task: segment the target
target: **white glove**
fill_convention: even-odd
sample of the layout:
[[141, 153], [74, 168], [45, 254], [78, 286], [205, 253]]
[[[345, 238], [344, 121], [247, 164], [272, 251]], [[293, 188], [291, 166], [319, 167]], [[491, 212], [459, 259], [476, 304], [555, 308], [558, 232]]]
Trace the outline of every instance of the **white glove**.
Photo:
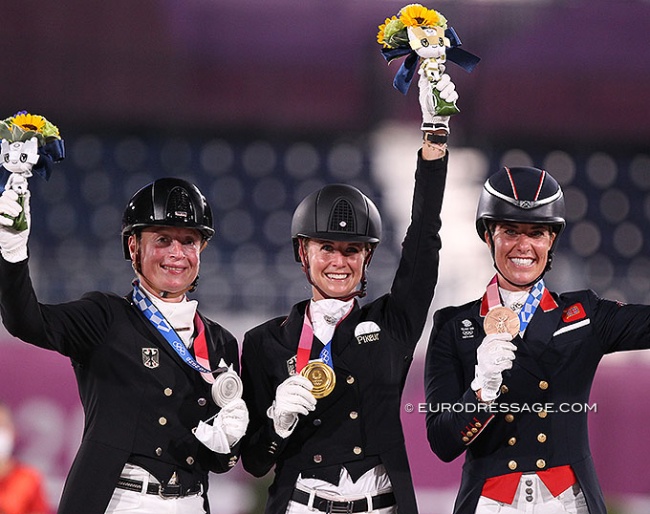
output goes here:
[[[27, 244], [31, 225], [30, 210], [30, 192], [25, 189], [24, 198], [24, 207], [22, 207], [18, 202], [19, 195], [11, 189], [6, 189], [0, 197], [0, 252], [3, 258], [9, 262], [16, 263], [26, 259], [27, 257]], [[13, 218], [17, 217], [24, 209], [27, 222], [27, 229], [22, 231], [17, 231], [11, 228], [14, 222]], [[3, 216], [5, 215], [11, 216], [10, 218]]]
[[477, 364], [475, 368], [475, 377], [471, 384], [472, 391], [481, 391], [481, 400], [486, 402], [495, 400], [499, 395], [503, 371], [512, 368], [515, 357], [514, 351], [518, 348], [511, 342], [512, 338], [511, 334], [506, 332], [502, 333], [488, 334], [483, 340], [477, 351]]
[[315, 409], [317, 401], [311, 392], [313, 385], [309, 380], [301, 375], [293, 375], [288, 378], [279, 385], [276, 391], [275, 399], [271, 407], [267, 411], [267, 416], [273, 420], [274, 429], [278, 435], [283, 438], [287, 437], [292, 433], [296, 426], [299, 414], [306, 415]]
[[[422, 114], [422, 130], [430, 131], [444, 129], [449, 135], [449, 116], [437, 116], [435, 113], [435, 107], [432, 88], [437, 89], [440, 93], [441, 98], [446, 101], [452, 103], [458, 99], [458, 94], [455, 89], [455, 85], [448, 74], [442, 74], [440, 78], [435, 84], [429, 81], [427, 77], [426, 70], [421, 66], [418, 71], [420, 76], [418, 81], [419, 91], [419, 98]], [[439, 65], [441, 72], [444, 72], [444, 65]]]
[[214, 420], [212, 424], [200, 421], [198, 426], [194, 433], [195, 437], [211, 450], [217, 453], [226, 454], [230, 452], [230, 448], [236, 444], [246, 432], [249, 421], [249, 415], [247, 407], [245, 403], [241, 398], [230, 402], [223, 407]]
[[249, 423], [249, 415], [247, 407], [243, 399], [236, 399], [226, 404], [219, 413], [214, 423], [220, 425], [226, 435], [230, 447], [234, 446], [245, 434]]

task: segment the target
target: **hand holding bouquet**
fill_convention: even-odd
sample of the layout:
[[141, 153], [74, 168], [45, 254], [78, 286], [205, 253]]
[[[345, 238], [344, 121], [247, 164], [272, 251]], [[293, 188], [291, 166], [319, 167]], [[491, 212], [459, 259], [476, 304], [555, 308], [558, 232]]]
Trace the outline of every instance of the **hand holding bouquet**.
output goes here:
[[[41, 116], [29, 114], [25, 111], [21, 111], [13, 116], [0, 121], [1, 153], [0, 165], [4, 168], [5, 190], [14, 190], [18, 195], [18, 202], [23, 207], [28, 188], [27, 179], [32, 176], [32, 169], [45, 178], [49, 179], [51, 163], [64, 159], [64, 146], [57, 127]], [[12, 228], [17, 231], [24, 231], [28, 227], [24, 209], [19, 216], [15, 218]]]
[[382, 55], [389, 62], [399, 57], [406, 56], [405, 60], [395, 77], [393, 85], [405, 95], [418, 65], [420, 63], [420, 72], [429, 82], [435, 114], [441, 116], [448, 116], [460, 112], [454, 100], [450, 102], [440, 97], [440, 91], [436, 86], [445, 72], [445, 64], [448, 58], [468, 71], [473, 70], [480, 58], [459, 48], [461, 42], [453, 28], [447, 26], [447, 19], [437, 11], [425, 7], [420, 4], [409, 4], [402, 8], [397, 15], [387, 18], [379, 28], [377, 40], [382, 46]]

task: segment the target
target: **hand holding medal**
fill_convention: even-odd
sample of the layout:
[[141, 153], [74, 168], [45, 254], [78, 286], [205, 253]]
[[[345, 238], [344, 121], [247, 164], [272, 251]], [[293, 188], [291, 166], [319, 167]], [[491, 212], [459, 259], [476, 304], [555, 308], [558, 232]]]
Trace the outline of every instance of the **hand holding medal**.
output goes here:
[[409, 4], [402, 8], [397, 15], [386, 19], [384, 24], [380, 25], [377, 40], [382, 46], [382, 54], [389, 63], [396, 58], [407, 56], [404, 62], [398, 71], [393, 82], [395, 88], [406, 95], [418, 64], [421, 66], [420, 73], [430, 82], [431, 99], [434, 105], [434, 114], [438, 116], [447, 116], [458, 113], [459, 110], [454, 101], [448, 101], [440, 97], [440, 88], [436, 87], [444, 72], [447, 59], [457, 64], [467, 71], [472, 71], [480, 59], [474, 55], [459, 48], [461, 42], [453, 28], [447, 26], [447, 19], [437, 11], [425, 7], [420, 4]]
[[512, 368], [515, 357], [515, 352], [517, 348], [511, 341], [512, 337], [510, 333], [504, 331], [487, 334], [477, 349], [477, 363], [475, 367], [475, 376], [471, 384], [471, 388], [478, 393], [480, 390], [480, 395], [481, 401], [492, 401], [498, 397], [500, 393], [500, 389], [503, 379], [502, 373], [507, 370]]
[[[6, 184], [4, 190], [14, 190], [18, 195], [18, 202], [24, 207], [27, 190], [27, 179], [32, 176], [33, 170], [48, 180], [50, 175], [52, 163], [62, 161], [65, 153], [63, 142], [60, 136], [58, 128], [42, 116], [29, 114], [24, 110], [0, 122], [0, 130], [2, 159], [1, 164], [5, 171]], [[17, 231], [25, 231], [28, 225], [27, 221], [26, 208], [14, 220], [12, 228]]]
[[280, 437], [285, 438], [291, 434], [297, 425], [299, 415], [306, 415], [315, 410], [317, 401], [311, 391], [314, 387], [308, 379], [299, 374], [293, 374], [278, 385], [273, 403], [267, 410], [267, 416], [273, 420], [274, 430]]

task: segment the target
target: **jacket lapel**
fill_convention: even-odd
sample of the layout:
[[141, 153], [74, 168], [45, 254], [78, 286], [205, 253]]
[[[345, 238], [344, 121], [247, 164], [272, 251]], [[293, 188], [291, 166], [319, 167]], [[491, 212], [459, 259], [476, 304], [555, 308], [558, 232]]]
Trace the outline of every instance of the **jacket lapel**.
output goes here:
[[303, 324], [305, 311], [309, 301], [304, 301], [295, 305], [287, 317], [280, 325], [280, 332], [277, 337], [279, 343], [295, 353], [297, 352]]
[[346, 355], [350, 354], [346, 351], [352, 343], [354, 339], [354, 331], [358, 323], [358, 315], [360, 308], [357, 302], [355, 301], [351, 310], [339, 324], [334, 333], [334, 337], [332, 343], [334, 366], [342, 369], [348, 372], [352, 369], [346, 359]]
[[561, 319], [562, 309], [546, 289], [544, 295], [524, 334], [523, 340], [519, 336], [515, 342], [518, 346], [515, 363], [538, 377], [546, 374], [546, 364], [552, 365], [557, 362], [559, 355], [550, 343]]

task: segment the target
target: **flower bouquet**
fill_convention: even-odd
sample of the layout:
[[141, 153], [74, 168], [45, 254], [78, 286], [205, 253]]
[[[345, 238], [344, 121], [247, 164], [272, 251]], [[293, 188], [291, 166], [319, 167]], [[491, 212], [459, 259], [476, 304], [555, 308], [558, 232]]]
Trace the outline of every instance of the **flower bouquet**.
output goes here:
[[[32, 177], [32, 171], [35, 171], [47, 180], [50, 175], [52, 163], [61, 161], [65, 154], [63, 141], [60, 136], [58, 128], [42, 116], [30, 114], [25, 111], [20, 111], [13, 116], [0, 121], [1, 153], [0, 165], [5, 169], [3, 180], [7, 178], [4, 189], [13, 189], [19, 196], [18, 202], [24, 207], [24, 200], [27, 189], [27, 178]], [[18, 231], [26, 230], [27, 224], [24, 209], [19, 216], [15, 218], [12, 227]]]
[[447, 116], [460, 112], [454, 101], [450, 103], [441, 99], [435, 85], [444, 72], [447, 59], [457, 64], [467, 71], [472, 71], [480, 59], [476, 56], [459, 48], [461, 42], [453, 28], [448, 27], [446, 18], [439, 12], [425, 7], [420, 4], [408, 4], [393, 16], [380, 25], [377, 40], [382, 46], [382, 54], [389, 63], [395, 59], [406, 56], [405, 60], [396, 75], [393, 84], [396, 89], [406, 94], [419, 63], [422, 73], [430, 81], [436, 115]]

